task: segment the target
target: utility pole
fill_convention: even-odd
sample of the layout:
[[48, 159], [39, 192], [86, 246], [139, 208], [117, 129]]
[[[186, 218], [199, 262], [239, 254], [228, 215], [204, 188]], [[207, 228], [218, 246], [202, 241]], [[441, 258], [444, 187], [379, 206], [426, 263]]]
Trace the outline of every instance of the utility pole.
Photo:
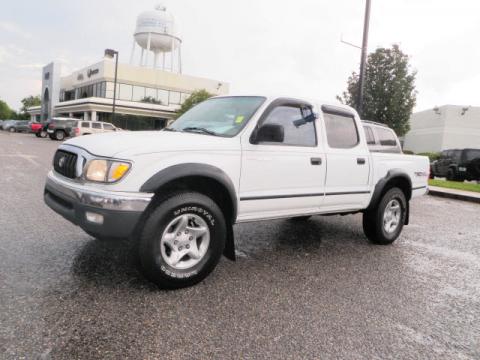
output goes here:
[[368, 38], [369, 26], [370, 14], [371, 0], [366, 0], [365, 14], [364, 18], [363, 41], [362, 39], [361, 58], [359, 79], [358, 100], [357, 99], [358, 108], [357, 110], [361, 117], [363, 110], [364, 94], [364, 86], [366, 66], [367, 54]]
[[115, 119], [116, 98], [117, 78], [118, 62], [118, 58], [119, 54], [118, 51], [111, 49], [106, 49], [105, 51], [105, 55], [111, 58], [115, 57], [115, 62], [114, 83], [113, 101], [112, 112], [112, 123], [114, 123]]

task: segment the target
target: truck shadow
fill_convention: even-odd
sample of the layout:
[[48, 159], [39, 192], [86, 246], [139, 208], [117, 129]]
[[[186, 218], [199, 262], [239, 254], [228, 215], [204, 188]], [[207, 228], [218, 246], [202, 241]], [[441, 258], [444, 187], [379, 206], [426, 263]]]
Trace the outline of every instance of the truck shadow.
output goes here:
[[91, 240], [84, 245], [79, 251], [75, 257], [72, 266], [72, 273], [76, 276], [98, 285], [116, 287], [120, 286], [124, 284], [130, 287], [154, 290], [158, 288], [143, 277], [139, 270], [139, 260], [135, 246], [131, 241], [125, 240], [112, 240], [106, 241], [90, 238]]
[[[344, 247], [357, 246], [365, 246], [367, 242], [362, 232], [361, 225], [358, 221], [352, 221], [351, 217], [346, 218], [336, 217], [322, 217], [316, 216], [307, 221], [277, 220], [235, 225], [235, 238], [237, 254], [244, 257], [258, 259], [267, 256], [294, 257], [303, 252], [322, 253], [328, 250], [329, 255], [343, 252]], [[139, 260], [135, 244], [127, 240], [116, 240], [104, 241], [91, 238], [82, 248], [80, 248], [73, 261], [72, 268], [73, 275], [96, 285], [111, 287], [126, 286], [139, 289], [159, 290], [156, 286], [145, 279], [139, 270]]]

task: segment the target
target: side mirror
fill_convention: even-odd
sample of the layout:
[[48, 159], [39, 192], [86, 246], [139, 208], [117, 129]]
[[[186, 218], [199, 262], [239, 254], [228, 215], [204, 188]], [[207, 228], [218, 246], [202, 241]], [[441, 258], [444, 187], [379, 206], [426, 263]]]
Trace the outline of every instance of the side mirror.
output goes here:
[[257, 144], [261, 142], [275, 142], [282, 143], [284, 140], [284, 127], [280, 125], [276, 124], [264, 124], [257, 130], [255, 138], [255, 143]]

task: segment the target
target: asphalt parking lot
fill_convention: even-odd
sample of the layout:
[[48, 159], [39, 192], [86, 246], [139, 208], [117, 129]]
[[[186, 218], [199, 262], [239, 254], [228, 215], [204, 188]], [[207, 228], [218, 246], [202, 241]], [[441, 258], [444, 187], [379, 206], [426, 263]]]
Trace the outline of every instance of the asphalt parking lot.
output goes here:
[[239, 257], [236, 263], [223, 259], [212, 275], [195, 287], [177, 291], [161, 291], [141, 277], [128, 242], [113, 243], [95, 240], [53, 212], [43, 204], [43, 184], [58, 142], [36, 138], [30, 134], [0, 133], [0, 359], [157, 359], [161, 358], [184, 359], [479, 359], [480, 353], [480, 205], [428, 196], [412, 201], [410, 225], [406, 227], [400, 239], [392, 246], [375, 246], [368, 243], [362, 233], [361, 216], [316, 217], [303, 224], [282, 220], [240, 225], [235, 228]]

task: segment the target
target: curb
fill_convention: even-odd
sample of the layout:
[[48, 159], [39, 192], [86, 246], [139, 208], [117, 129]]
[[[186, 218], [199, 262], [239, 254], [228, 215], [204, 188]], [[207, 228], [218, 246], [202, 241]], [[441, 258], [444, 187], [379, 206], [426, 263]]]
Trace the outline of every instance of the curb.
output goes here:
[[476, 203], [480, 204], [480, 197], [470, 196], [462, 194], [457, 193], [453, 193], [436, 190], [429, 189], [428, 194], [429, 195], [447, 198], [464, 201]]

